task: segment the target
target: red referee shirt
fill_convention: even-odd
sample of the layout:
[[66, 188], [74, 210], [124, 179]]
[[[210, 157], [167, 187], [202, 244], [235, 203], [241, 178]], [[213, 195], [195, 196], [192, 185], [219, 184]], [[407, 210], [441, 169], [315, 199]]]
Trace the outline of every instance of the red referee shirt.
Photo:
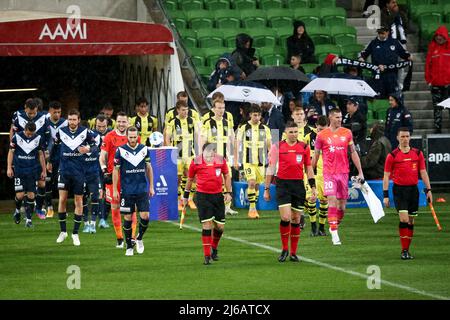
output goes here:
[[206, 163], [202, 155], [200, 155], [193, 159], [190, 165], [188, 173], [188, 177], [192, 179], [196, 176], [197, 191], [203, 193], [211, 194], [215, 194], [222, 193], [222, 187], [223, 181], [222, 174], [229, 174], [228, 167], [226, 161], [223, 157], [216, 155], [212, 163]]
[[284, 140], [278, 143], [272, 145], [270, 153], [270, 165], [274, 167], [278, 161], [278, 168], [277, 177], [281, 179], [292, 180], [303, 180], [304, 174], [304, 169], [306, 170], [307, 166], [311, 165], [310, 150], [309, 146], [299, 140], [293, 145], [291, 146]]
[[426, 169], [424, 157], [422, 151], [412, 148], [407, 153], [403, 153], [399, 148], [395, 148], [386, 158], [385, 167], [384, 171], [391, 173], [390, 177], [395, 185], [410, 186], [417, 185], [418, 183], [419, 171]]

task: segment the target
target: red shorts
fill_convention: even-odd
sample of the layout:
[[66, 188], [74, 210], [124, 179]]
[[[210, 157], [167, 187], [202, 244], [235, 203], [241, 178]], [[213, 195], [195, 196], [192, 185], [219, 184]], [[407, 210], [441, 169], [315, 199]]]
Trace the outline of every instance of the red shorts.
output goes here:
[[[105, 197], [106, 201], [110, 203], [111, 204], [119, 204], [119, 199], [113, 199], [113, 184], [109, 184], [105, 185]], [[119, 179], [118, 185], [119, 193], [120, 191], [120, 181]]]
[[348, 173], [338, 174], [325, 174], [323, 175], [324, 179], [324, 192], [325, 196], [334, 196], [338, 199], [348, 199], [348, 181], [349, 175]]

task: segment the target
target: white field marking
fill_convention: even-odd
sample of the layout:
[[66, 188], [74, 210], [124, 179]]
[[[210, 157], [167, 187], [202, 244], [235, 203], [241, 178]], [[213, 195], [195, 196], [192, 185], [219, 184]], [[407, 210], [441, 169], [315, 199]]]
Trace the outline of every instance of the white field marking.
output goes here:
[[[367, 280], [370, 275], [365, 274], [346, 269], [305, 257], [306, 256], [298, 256], [303, 261], [320, 266], [321, 267], [344, 273]], [[417, 294], [440, 300], [450, 300], [450, 297], [442, 296], [417, 289], [385, 280], [380, 280], [382, 284]], [[253, 242], [238, 238], [229, 236], [223, 236], [223, 238], [234, 241], [251, 246], [253, 246], [264, 249], [274, 252], [279, 253], [281, 249], [254, 242]], [[199, 228], [184, 224], [183, 227], [194, 231], [200, 232], [203, 231]], [[171, 221], [166, 221], [166, 222], [174, 225], [179, 226], [179, 224]]]

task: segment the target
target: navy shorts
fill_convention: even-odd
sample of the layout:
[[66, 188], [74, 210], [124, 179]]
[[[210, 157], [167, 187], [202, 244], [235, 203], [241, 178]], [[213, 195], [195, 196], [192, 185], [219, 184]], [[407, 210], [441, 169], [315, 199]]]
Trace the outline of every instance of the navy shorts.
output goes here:
[[83, 195], [84, 191], [84, 177], [77, 176], [71, 175], [67, 175], [59, 174], [58, 181], [58, 189], [67, 191], [71, 190], [72, 191], [74, 195]]
[[149, 212], [149, 197], [148, 193], [140, 193], [142, 194], [125, 195], [121, 194], [120, 205], [120, 210], [121, 214], [130, 214], [136, 211], [139, 212]]
[[39, 179], [40, 181], [40, 172], [34, 172], [36, 173], [31, 173], [27, 175], [18, 175], [14, 177], [14, 185], [15, 191], [16, 193], [21, 192], [25, 192], [36, 193], [37, 190], [36, 183]]
[[99, 194], [99, 190], [103, 189], [102, 188], [102, 186], [100, 182], [99, 176], [94, 174], [95, 175], [86, 176], [85, 181], [84, 189], [84, 193], [88, 195], [91, 194]]

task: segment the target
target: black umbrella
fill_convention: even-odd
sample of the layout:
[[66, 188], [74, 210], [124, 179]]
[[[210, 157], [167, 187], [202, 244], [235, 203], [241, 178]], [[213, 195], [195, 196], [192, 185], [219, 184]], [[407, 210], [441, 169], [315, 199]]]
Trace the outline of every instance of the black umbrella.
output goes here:
[[246, 80], [253, 81], [261, 82], [269, 88], [275, 85], [281, 89], [285, 92], [290, 91], [297, 92], [302, 89], [303, 86], [310, 81], [308, 77], [301, 71], [284, 66], [273, 66], [269, 67], [260, 67], [248, 76]]

